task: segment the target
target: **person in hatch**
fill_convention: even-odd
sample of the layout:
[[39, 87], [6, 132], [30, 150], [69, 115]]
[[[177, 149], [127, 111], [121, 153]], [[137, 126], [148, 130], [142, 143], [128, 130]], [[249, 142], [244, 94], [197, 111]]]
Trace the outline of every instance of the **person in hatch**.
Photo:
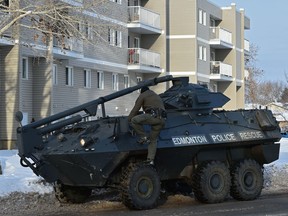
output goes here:
[[[165, 126], [165, 122], [166, 114], [164, 104], [160, 96], [151, 90], [147, 87], [142, 87], [139, 96], [135, 102], [135, 104], [128, 117], [128, 120], [135, 131], [140, 138], [137, 142], [140, 144], [148, 144], [148, 149], [147, 162], [153, 165], [157, 149], [157, 138], [160, 133], [161, 129]], [[149, 137], [147, 136], [145, 131], [143, 125], [151, 125], [151, 132]], [[137, 115], [141, 108], [145, 113]]]

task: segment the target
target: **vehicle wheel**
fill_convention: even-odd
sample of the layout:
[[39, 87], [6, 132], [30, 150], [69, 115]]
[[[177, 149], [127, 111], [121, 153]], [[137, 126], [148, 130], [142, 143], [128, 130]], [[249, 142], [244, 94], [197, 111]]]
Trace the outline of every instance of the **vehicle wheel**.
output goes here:
[[82, 203], [86, 201], [89, 197], [91, 194], [91, 189], [84, 187], [78, 187], [65, 185], [57, 182], [57, 183], [54, 184], [54, 188], [55, 196], [61, 203]]
[[139, 210], [144, 209], [149, 209], [153, 208], [157, 206], [160, 194], [160, 187], [161, 189], [159, 177], [157, 172], [153, 166], [141, 163], [131, 163], [123, 173], [121, 180], [121, 189], [122, 203], [130, 209], [135, 209]]
[[262, 168], [259, 164], [259, 163], [254, 160], [250, 159], [246, 159], [246, 160], [238, 162], [232, 169], [231, 171], [231, 175], [232, 183], [230, 193], [233, 198], [237, 200], [253, 200], [260, 196], [263, 186], [263, 175]]
[[194, 194], [195, 198], [201, 202], [206, 203], [216, 203], [223, 202], [229, 194], [231, 182], [229, 170], [225, 164], [219, 161], [208, 161], [210, 162], [205, 162], [198, 166], [198, 167], [192, 178], [192, 187]]

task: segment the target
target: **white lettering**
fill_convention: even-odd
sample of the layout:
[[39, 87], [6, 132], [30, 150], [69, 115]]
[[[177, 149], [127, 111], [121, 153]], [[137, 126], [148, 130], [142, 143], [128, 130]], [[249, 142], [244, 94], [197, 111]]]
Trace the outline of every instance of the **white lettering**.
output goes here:
[[214, 143], [215, 141], [215, 143], [226, 142], [237, 141], [237, 140], [234, 133], [225, 133], [221, 134], [216, 134], [210, 135]]
[[208, 142], [205, 136], [203, 135], [198, 135], [196, 136], [188, 136], [176, 137], [172, 137], [172, 142], [173, 140], [174, 145], [184, 145], [201, 144], [207, 144]]
[[260, 139], [264, 138], [264, 136], [261, 131], [251, 132], [252, 131], [249, 131], [245, 132], [239, 132], [239, 134], [242, 140], [247, 140], [256, 139]]

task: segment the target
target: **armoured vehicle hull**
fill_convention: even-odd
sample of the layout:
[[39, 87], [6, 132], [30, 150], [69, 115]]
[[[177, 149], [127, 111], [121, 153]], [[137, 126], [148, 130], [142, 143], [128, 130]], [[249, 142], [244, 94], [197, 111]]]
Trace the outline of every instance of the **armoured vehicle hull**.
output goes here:
[[[82, 202], [90, 196], [92, 188], [103, 188], [112, 187], [120, 192], [123, 202], [130, 209], [149, 209], [157, 206], [162, 193], [175, 192], [179, 185], [185, 184], [186, 188], [191, 189], [196, 199], [205, 203], [215, 203], [224, 201], [228, 194], [239, 200], [252, 200], [260, 196], [263, 185], [263, 164], [268, 164], [278, 159], [281, 135], [279, 125], [270, 111], [265, 109], [241, 110], [227, 111], [213, 109], [222, 106], [230, 99], [219, 93], [212, 93], [202, 86], [189, 84], [187, 78], [175, 78], [167, 76], [143, 82], [138, 85], [101, 98], [64, 112], [18, 128], [18, 147], [22, 165], [30, 167], [36, 174], [42, 176], [45, 180], [54, 184], [56, 198], [63, 202]], [[159, 135], [157, 153], [154, 166], [146, 163], [147, 145], [141, 145], [137, 143], [137, 136], [130, 127], [126, 116], [107, 117], [105, 113], [105, 102], [129, 93], [145, 86], [149, 86], [168, 81], [173, 81], [173, 86], [161, 95], [167, 112], [165, 127]], [[99, 104], [102, 105], [103, 118], [91, 121], [83, 121], [87, 116], [95, 115]], [[52, 122], [73, 114], [75, 117], [52, 124]], [[87, 114], [82, 115], [74, 113], [83, 111]], [[144, 126], [148, 133], [151, 128]]]

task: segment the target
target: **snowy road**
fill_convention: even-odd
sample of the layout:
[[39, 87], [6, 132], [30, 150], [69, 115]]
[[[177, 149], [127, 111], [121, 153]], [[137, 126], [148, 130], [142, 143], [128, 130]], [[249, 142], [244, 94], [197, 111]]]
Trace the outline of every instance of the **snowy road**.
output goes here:
[[[126, 208], [121, 202], [117, 201], [92, 200], [83, 204], [72, 204], [60, 205], [54, 198], [54, 197], [47, 194], [43, 196], [39, 196], [30, 194], [22, 195], [24, 194], [12, 195], [12, 198], [0, 199], [0, 216], [29, 216], [33, 215], [50, 216], [96, 216], [115, 216], [113, 215], [122, 216], [194, 216], [199, 216], [203, 215], [208, 216], [240, 216], [244, 215], [259, 216], [267, 215], [288, 216], [287, 206], [288, 198], [288, 193], [275, 193], [275, 191], [271, 193], [265, 193], [256, 200], [252, 201], [237, 201], [230, 198], [226, 202], [215, 204], [205, 204], [197, 202], [193, 198], [180, 195], [171, 196], [165, 204], [160, 206], [155, 209], [139, 211], [132, 211]], [[10, 206], [13, 202], [13, 207]]]

